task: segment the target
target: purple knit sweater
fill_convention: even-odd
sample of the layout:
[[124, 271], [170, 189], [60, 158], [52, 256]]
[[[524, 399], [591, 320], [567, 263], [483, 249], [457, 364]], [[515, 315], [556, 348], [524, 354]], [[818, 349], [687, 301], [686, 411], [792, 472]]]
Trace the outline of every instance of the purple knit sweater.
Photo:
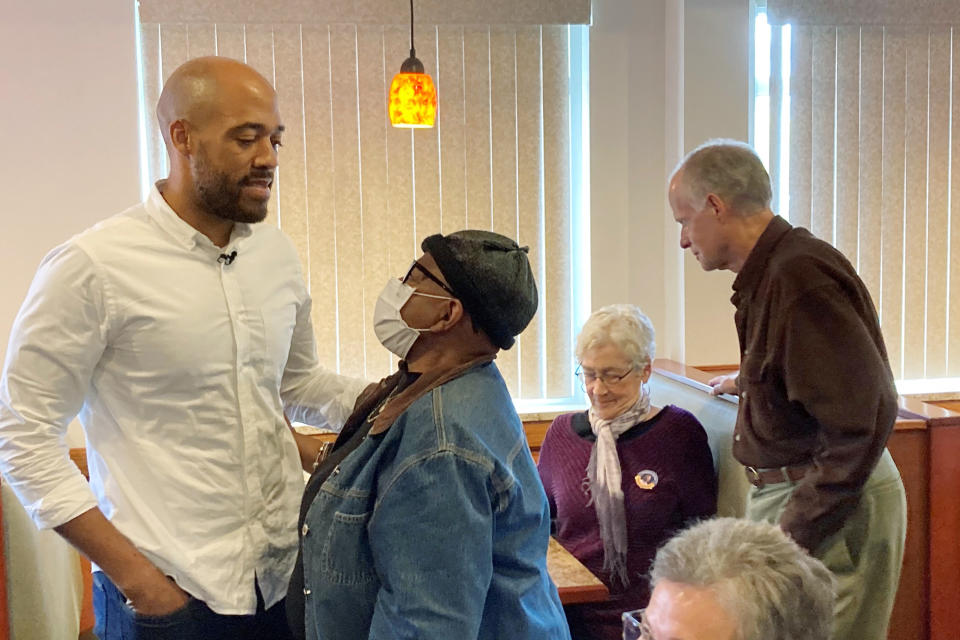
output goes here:
[[648, 570], [658, 547], [689, 521], [714, 515], [716, 511], [717, 483], [707, 437], [699, 421], [687, 411], [668, 404], [651, 419], [636, 425], [620, 436], [616, 444], [621, 466], [628, 540], [627, 567], [631, 583], [627, 589], [611, 587], [610, 576], [603, 573], [603, 547], [595, 510], [585, 490], [586, 469], [595, 439], [590, 429], [585, 412], [561, 415], [554, 420], [543, 441], [538, 466], [556, 525], [555, 538], [611, 589], [611, 597], [605, 602], [565, 607], [574, 639], [620, 640], [621, 636], [620, 613], [645, 607], [649, 598]]

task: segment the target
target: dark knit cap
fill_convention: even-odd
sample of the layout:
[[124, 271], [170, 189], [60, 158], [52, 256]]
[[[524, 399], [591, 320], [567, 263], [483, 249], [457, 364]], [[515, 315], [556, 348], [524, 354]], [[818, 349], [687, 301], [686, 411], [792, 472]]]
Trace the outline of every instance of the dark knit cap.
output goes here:
[[519, 247], [513, 240], [496, 233], [480, 230], [463, 230], [445, 236], [438, 234], [427, 237], [421, 244], [423, 251], [431, 255], [451, 288], [477, 326], [483, 330], [499, 348], [508, 349], [514, 344], [514, 339], [528, 324], [538, 308], [538, 292], [527, 256], [528, 247]]

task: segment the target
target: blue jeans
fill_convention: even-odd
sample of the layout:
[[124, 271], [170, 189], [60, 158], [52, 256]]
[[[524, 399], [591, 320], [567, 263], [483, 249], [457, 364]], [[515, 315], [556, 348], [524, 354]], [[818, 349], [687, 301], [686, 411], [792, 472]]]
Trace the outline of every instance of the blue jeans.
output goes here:
[[184, 608], [164, 616], [145, 616], [137, 614], [126, 603], [126, 598], [104, 573], [99, 571], [93, 573], [93, 603], [96, 619], [94, 633], [101, 640], [293, 640], [287, 624], [283, 600], [266, 610], [258, 587], [257, 590], [258, 607], [255, 615], [237, 616], [220, 615], [214, 612], [201, 601], [192, 598]]

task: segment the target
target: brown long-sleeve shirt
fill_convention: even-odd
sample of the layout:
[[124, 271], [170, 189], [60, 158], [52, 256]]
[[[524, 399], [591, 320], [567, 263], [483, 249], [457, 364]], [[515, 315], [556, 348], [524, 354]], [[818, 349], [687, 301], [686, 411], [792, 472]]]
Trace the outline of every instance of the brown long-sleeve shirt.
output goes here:
[[797, 484], [779, 523], [798, 543], [812, 551], [828, 536], [840, 529], [859, 501], [860, 491], [881, 455], [897, 415], [897, 396], [877, 316], [867, 289], [845, 257], [832, 246], [777, 216], [771, 221], [747, 259], [732, 287], [742, 359], [738, 382], [741, 399], [733, 446], [734, 456], [745, 465], [764, 468], [811, 463], [816, 467]]

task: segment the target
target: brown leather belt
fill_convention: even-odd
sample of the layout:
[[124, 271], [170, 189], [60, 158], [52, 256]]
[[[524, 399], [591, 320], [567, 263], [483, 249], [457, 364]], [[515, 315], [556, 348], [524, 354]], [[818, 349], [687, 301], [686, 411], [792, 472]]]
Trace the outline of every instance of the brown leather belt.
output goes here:
[[812, 463], [777, 468], [759, 469], [751, 466], [745, 467], [745, 472], [748, 480], [754, 487], [761, 488], [766, 485], [777, 484], [787, 482], [795, 483], [804, 477], [813, 467]]

